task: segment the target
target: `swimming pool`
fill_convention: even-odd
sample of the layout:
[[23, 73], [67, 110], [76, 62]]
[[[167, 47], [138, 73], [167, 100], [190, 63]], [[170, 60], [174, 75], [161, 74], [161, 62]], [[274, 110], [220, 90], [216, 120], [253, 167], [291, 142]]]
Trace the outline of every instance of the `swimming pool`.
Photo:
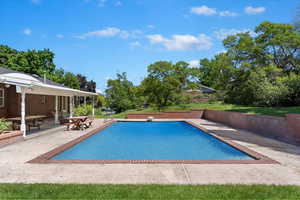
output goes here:
[[212, 160], [254, 160], [253, 157], [224, 142], [185, 122], [174, 121], [172, 122], [117, 122], [89, 137], [79, 143], [52, 157], [51, 160], [57, 161], [62, 160], [113, 160], [117, 161], [132, 160]]

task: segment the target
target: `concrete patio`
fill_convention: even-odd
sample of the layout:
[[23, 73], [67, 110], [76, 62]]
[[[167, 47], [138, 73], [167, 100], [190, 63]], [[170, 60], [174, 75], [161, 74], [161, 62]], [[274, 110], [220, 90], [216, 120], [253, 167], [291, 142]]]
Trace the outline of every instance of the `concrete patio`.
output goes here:
[[[291, 184], [300, 185], [300, 150], [299, 146], [295, 146], [267, 138], [262, 137], [246, 131], [237, 130], [218, 124], [204, 120], [200, 120], [190, 119], [194, 122], [217, 134], [269, 157], [281, 163], [282, 164], [30, 164], [26, 162], [57, 147], [70, 141], [86, 133], [91, 130], [81, 131], [64, 131], [64, 127], [58, 127], [30, 135], [25, 140], [0, 148], [0, 183], [81, 183], [85, 184], [89, 183], [122, 184], [278, 184], [282, 185]], [[94, 128], [103, 125], [102, 119], [97, 119], [94, 124]]]

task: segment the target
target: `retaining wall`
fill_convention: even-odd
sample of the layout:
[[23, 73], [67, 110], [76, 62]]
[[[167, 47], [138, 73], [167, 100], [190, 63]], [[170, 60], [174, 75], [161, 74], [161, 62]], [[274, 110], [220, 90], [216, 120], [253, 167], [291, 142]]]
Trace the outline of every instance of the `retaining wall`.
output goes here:
[[249, 114], [234, 112], [223, 111], [211, 110], [205, 110], [203, 118], [208, 120], [218, 122], [235, 128], [248, 130], [255, 133], [269, 137], [275, 138], [279, 140], [284, 141], [291, 143], [300, 144], [300, 114], [288, 114], [284, 117], [279, 117], [263, 115]]
[[151, 116], [157, 119], [183, 119], [202, 118], [204, 110], [193, 110], [191, 111], [178, 111], [170, 112], [152, 113], [133, 113], [127, 114], [127, 118], [130, 119], [146, 119]]

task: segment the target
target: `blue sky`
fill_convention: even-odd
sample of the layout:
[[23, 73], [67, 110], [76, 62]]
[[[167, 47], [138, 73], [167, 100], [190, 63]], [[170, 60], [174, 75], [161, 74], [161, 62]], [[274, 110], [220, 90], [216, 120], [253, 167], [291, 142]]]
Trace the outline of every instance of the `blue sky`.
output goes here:
[[200, 58], [211, 57], [217, 53], [223, 51], [222, 40], [226, 35], [242, 31], [250, 31], [261, 22], [266, 20], [279, 23], [289, 23], [293, 20], [299, 1], [295, 0], [0, 0], [0, 36], [1, 44], [5, 44], [20, 50], [50, 48], [56, 55], [55, 62], [57, 66], [71, 72], [83, 74], [96, 81], [99, 89], [104, 90], [107, 78], [114, 78], [117, 72], [127, 72], [129, 78], [137, 84], [146, 74], [147, 66], [155, 61], [164, 60], [175, 62], [182, 60], [195, 64]]

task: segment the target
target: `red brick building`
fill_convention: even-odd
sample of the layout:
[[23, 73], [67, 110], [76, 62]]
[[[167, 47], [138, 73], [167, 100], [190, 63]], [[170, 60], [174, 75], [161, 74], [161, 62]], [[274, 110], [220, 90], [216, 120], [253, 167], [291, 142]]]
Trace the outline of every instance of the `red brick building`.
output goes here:
[[62, 85], [40, 77], [23, 73], [0, 67], [0, 118], [22, 117], [21, 129], [25, 137], [26, 133], [25, 116], [38, 115], [44, 115], [53, 119], [57, 122], [61, 118], [68, 116], [72, 116], [72, 112], [76, 97], [96, 96], [98, 94], [68, 88]]

